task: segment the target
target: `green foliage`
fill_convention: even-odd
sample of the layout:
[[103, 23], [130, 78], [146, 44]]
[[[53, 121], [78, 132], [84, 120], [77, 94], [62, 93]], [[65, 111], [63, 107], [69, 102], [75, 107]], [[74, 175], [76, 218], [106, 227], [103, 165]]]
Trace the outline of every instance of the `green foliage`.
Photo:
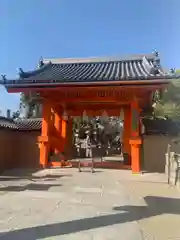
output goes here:
[[39, 93], [34, 93], [33, 95], [29, 93], [21, 93], [20, 100], [20, 110], [25, 110], [25, 118], [41, 117], [41, 105], [40, 101], [37, 100], [38, 94]]
[[13, 112], [12, 115], [12, 119], [16, 119], [20, 117], [20, 111], [15, 111], [17, 112]]
[[180, 120], [180, 79], [175, 79], [177, 80], [173, 80], [169, 85], [163, 92], [161, 98], [156, 104], [155, 108], [154, 109], [155, 116], [159, 117], [160, 116], [167, 116], [172, 119], [175, 120]]

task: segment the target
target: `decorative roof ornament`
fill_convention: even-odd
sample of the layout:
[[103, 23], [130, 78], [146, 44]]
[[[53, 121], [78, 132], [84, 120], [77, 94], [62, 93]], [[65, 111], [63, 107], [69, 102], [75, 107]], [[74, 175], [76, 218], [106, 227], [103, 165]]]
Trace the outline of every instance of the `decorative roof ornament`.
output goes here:
[[171, 74], [174, 74], [176, 72], [175, 68], [171, 68], [170, 71]]
[[6, 75], [1, 75], [2, 79], [5, 84], [6, 80], [7, 82]]
[[18, 71], [19, 76], [22, 77], [24, 76], [24, 72], [22, 68], [19, 68]]
[[156, 64], [154, 68], [154, 75], [158, 75], [160, 73], [159, 68], [160, 67]]
[[154, 49], [153, 54], [155, 57], [159, 57], [159, 53], [156, 49], [155, 51]]
[[[154, 69], [153, 70], [153, 74], [155, 75], [159, 74], [160, 70], [159, 72], [160, 68], [160, 62], [158, 58], [156, 59], [154, 59], [153, 63], [152, 61]], [[154, 56], [158, 57], [158, 53], [154, 53], [157, 54]]]
[[43, 57], [41, 56], [38, 64], [38, 68], [40, 68], [44, 66]]

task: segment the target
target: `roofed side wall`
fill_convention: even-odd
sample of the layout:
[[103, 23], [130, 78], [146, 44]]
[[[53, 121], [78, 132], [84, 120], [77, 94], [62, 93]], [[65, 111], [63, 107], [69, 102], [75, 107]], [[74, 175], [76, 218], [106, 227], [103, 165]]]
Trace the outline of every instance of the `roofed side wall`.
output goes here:
[[5, 170], [15, 168], [37, 168], [39, 165], [39, 149], [37, 143], [37, 138], [40, 134], [40, 132], [38, 131], [26, 132], [10, 131], [6, 129], [0, 129], [0, 172], [2, 172]]
[[7, 129], [0, 129], [0, 166], [0, 172], [1, 172], [6, 169], [10, 169], [15, 167], [16, 165], [14, 160], [17, 159], [18, 159], [18, 154], [17, 147], [19, 144], [19, 138], [16, 137], [18, 136], [11, 131], [7, 131]]
[[167, 147], [169, 143], [171, 146], [171, 151], [176, 152], [180, 154], [180, 145], [178, 144], [173, 143], [172, 140], [175, 138], [171, 136], [155, 135], [147, 135], [149, 136], [145, 136], [144, 145], [144, 150], [145, 156], [144, 167], [146, 171], [151, 172], [157, 172], [164, 173], [165, 171], [165, 166], [166, 162], [165, 161], [165, 154], [167, 151]]
[[[0, 129], [0, 142], [1, 146], [0, 151], [0, 172], [3, 172], [5, 170], [15, 168], [39, 168], [39, 149], [37, 143], [37, 138], [40, 134], [40, 131], [34, 132], [26, 132], [8, 131], [4, 129]], [[146, 135], [144, 142], [144, 155], [145, 153], [144, 160], [145, 170], [149, 172], [164, 172], [165, 168], [165, 155], [167, 148], [168, 143], [171, 143], [172, 145], [172, 151], [176, 151], [179, 152], [179, 145], [178, 145], [172, 144], [172, 139], [174, 138], [170, 136], [156, 135]]]

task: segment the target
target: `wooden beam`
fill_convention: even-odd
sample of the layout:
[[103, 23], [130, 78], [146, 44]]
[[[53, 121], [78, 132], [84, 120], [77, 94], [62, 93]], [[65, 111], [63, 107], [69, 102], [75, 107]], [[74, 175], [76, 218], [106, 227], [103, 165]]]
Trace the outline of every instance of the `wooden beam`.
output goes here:
[[168, 85], [171, 81], [172, 80], [168, 80], [154, 79], [153, 80], [149, 80], [131, 81], [133, 80], [128, 81], [128, 80], [104, 82], [105, 81], [99, 82], [83, 82], [71, 83], [67, 82], [61, 83], [49, 83], [41, 84], [41, 86], [34, 85], [28, 84], [19, 84], [19, 86], [13, 87], [13, 85], [7, 87], [7, 91], [12, 93], [19, 92], [37, 91], [41, 91], [44, 89], [48, 89], [54, 91], [60, 90], [70, 88], [93, 88], [102, 87], [106, 88], [113, 87], [130, 88], [144, 88], [144, 89], [156, 87], [157, 88], [161, 88]]
[[125, 88], [121, 87], [113, 88], [112, 87], [106, 88], [101, 87], [103, 88], [95, 87], [97, 88], [77, 88], [71, 89], [67, 88], [65, 89], [61, 89], [58, 91], [45, 90], [40, 92], [40, 95], [45, 98], [50, 99], [55, 102], [60, 104], [61, 103], [69, 104], [70, 103], [85, 103], [85, 102], [89, 104], [96, 103], [104, 103], [106, 104], [111, 103], [116, 104], [121, 103], [122, 105], [124, 104], [128, 104], [132, 101], [134, 94], [139, 99], [145, 100], [150, 97], [152, 92], [152, 88], [145, 88], [147, 89], [141, 88]]
[[[93, 110], [89, 111], [85, 109], [88, 116], [101, 116], [102, 114], [103, 113], [99, 110], [95, 110], [97, 111]], [[83, 111], [75, 111], [69, 110], [68, 113], [68, 115], [74, 117], [78, 116], [82, 116], [83, 115]], [[120, 110], [109, 110], [105, 109], [107, 112], [108, 116], [119, 116], [120, 114]]]
[[123, 91], [116, 91], [111, 89], [109, 90], [101, 90], [95, 89], [97, 90], [91, 89], [89, 90], [85, 89], [78, 91], [77, 90], [75, 91], [71, 89], [71, 90], [64, 91], [60, 91], [56, 93], [51, 91], [47, 92], [41, 93], [42, 96], [46, 98], [50, 98], [54, 101], [70, 103], [75, 102], [106, 102], [104, 103], [111, 102], [124, 102], [126, 103], [132, 100], [132, 96], [131, 92]]

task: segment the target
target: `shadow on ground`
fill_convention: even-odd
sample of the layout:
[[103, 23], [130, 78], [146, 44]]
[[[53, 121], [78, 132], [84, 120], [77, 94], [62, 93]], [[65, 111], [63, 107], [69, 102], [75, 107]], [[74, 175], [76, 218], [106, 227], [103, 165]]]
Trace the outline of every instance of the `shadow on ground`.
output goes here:
[[10, 181], [17, 180], [15, 181], [20, 180], [28, 180], [33, 181], [35, 182], [36, 180], [53, 181], [59, 178], [66, 177], [72, 177], [72, 174], [56, 174], [58, 175], [52, 174], [53, 175], [49, 174], [41, 176], [34, 176], [30, 174], [20, 175], [20, 177], [17, 173], [17, 175], [0, 175], [0, 181]]
[[66, 222], [46, 225], [23, 229], [11, 231], [12, 232], [4, 232], [2, 238], [0, 235], [0, 239], [8, 240], [9, 239], [42, 239], [49, 237], [53, 237], [63, 235], [75, 233], [87, 230], [93, 229], [110, 226], [118, 224], [136, 221], [164, 214], [171, 214], [180, 215], [180, 199], [167, 198], [163, 197], [150, 196], [146, 196], [144, 199], [147, 205], [148, 206], [126, 206], [116, 207], [112, 209], [118, 212], [113, 214], [100, 216], [96, 216], [91, 218], [79, 219]]
[[9, 192], [12, 191], [18, 192], [27, 190], [36, 191], [47, 191], [52, 187], [58, 187], [63, 185], [59, 184], [39, 184], [35, 183], [37, 184], [28, 184], [24, 186], [14, 186], [0, 187], [0, 192], [3, 191]]

